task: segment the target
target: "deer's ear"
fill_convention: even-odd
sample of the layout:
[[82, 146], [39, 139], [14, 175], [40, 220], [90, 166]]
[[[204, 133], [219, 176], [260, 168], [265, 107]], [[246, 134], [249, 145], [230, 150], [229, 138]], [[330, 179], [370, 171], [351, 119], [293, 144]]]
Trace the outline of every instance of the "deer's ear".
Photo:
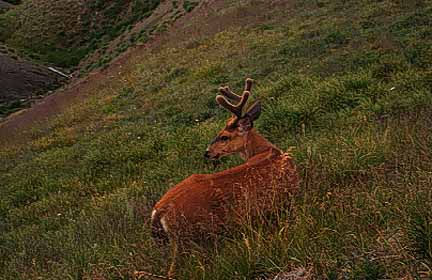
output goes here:
[[245, 115], [245, 117], [251, 118], [250, 119], [251, 121], [255, 121], [260, 116], [261, 112], [261, 103], [260, 101], [256, 101], [253, 105], [250, 106]]

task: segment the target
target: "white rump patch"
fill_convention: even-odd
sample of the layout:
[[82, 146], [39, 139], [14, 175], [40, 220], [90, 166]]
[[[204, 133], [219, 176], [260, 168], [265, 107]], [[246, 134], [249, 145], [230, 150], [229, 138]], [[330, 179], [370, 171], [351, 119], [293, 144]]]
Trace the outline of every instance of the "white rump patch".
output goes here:
[[167, 234], [168, 232], [168, 225], [165, 218], [163, 216], [160, 220], [161, 223], [163, 228], [164, 229]]
[[[160, 222], [164, 230], [164, 231], [168, 233], [168, 225], [165, 218], [163, 216], [161, 219], [160, 217]], [[151, 218], [152, 222], [154, 220], [156, 216], [157, 211], [156, 209], [152, 211]]]

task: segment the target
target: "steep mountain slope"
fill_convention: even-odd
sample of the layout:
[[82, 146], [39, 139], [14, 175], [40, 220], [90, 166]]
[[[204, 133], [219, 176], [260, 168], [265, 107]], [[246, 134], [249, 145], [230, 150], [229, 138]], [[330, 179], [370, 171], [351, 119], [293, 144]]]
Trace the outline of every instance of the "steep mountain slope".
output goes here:
[[25, 2], [0, 17], [0, 41], [16, 49], [29, 57], [53, 64], [62, 67], [70, 67], [75, 66], [87, 55], [98, 49], [102, 48], [113, 39], [122, 33], [133, 24], [150, 15], [159, 4], [160, 0], [120, 0], [100, 1], [96, 0], [86, 1], [71, 1], [67, 0], [55, 1], [36, 1], [30, 0]]
[[[198, 4], [194, 1], [161, 1], [147, 0], [125, 1], [121, 0], [101, 1], [34, 1], [30, 0], [16, 7], [4, 2], [12, 10], [0, 16], [0, 35], [3, 69], [20, 69], [15, 62], [19, 56], [21, 61], [34, 68], [41, 69], [45, 66], [67, 67], [66, 71], [74, 78], [85, 77], [89, 72], [106, 67], [113, 60], [125, 52], [128, 48], [145, 43], [149, 39], [162, 33], [174, 22], [189, 12]], [[49, 94], [48, 90], [58, 87], [59, 83], [53, 82], [49, 79], [41, 81], [24, 78], [25, 83], [17, 76], [6, 73], [3, 77], [3, 81], [11, 85], [2, 89], [7, 97], [8, 102], [2, 102], [0, 106], [0, 117], [5, 116], [9, 113], [29, 106], [29, 98], [20, 98], [20, 96], [41, 96]], [[2, 51], [4, 45], [6, 49], [13, 50], [12, 54]], [[43, 83], [44, 87], [36, 86]]]
[[7, 115], [26, 106], [28, 106], [37, 99], [41, 98], [47, 91], [52, 90], [58, 87], [64, 78], [44, 67], [40, 66], [19, 58], [15, 55], [4, 52], [0, 45], [0, 115], [0, 120]]
[[[52, 89], [59, 87], [56, 75], [48, 71], [48, 67], [53, 64], [69, 68], [79, 64], [75, 67], [66, 71], [72, 72], [73, 85], [79, 77], [85, 77], [89, 72], [106, 67], [111, 61], [124, 53], [128, 48], [141, 44], [163, 32], [172, 23], [192, 10], [198, 3], [189, 1], [162, 1], [137, 1], [85, 1], [81, 3], [74, 1], [69, 5], [69, 1], [57, 1], [53, 4], [49, 1], [38, 2], [34, 1], [29, 1], [13, 8], [10, 12], [0, 16], [0, 37], [7, 45], [0, 44], [2, 56], [2, 99], [0, 103], [0, 118], [5, 117], [12, 112], [28, 107], [35, 102], [33, 97], [40, 97], [48, 95]], [[35, 121], [46, 117], [71, 98], [63, 96], [64, 101], [55, 98], [57, 102], [44, 102], [44, 106], [49, 108], [37, 109], [21, 117], [28, 120]], [[20, 72], [20, 68], [39, 69], [34, 72], [25, 71]], [[3, 52], [3, 47], [14, 52]], [[15, 118], [13, 129], [18, 129]], [[23, 56], [31, 59], [18, 59], [18, 56]], [[19, 67], [24, 64], [28, 67]]]
[[276, 274], [304, 268], [317, 278], [339, 279], [426, 278], [431, 276], [432, 216], [432, 109], [431, 34], [432, 2], [358, 1], [227, 1], [205, 1], [179, 21], [165, 34], [130, 52], [104, 71], [73, 86], [82, 96], [62, 107], [58, 115], [19, 133], [18, 139], [26, 139], [25, 144], [15, 141], [2, 144], [0, 152], [0, 273], [6, 279], [62, 279], [66, 278], [103, 279], [131, 279], [138, 270], [164, 274], [166, 254], [150, 237], [149, 216], [152, 205], [169, 187], [193, 173], [211, 173], [239, 163], [237, 158], [224, 160], [216, 169], [201, 157], [207, 143], [223, 125], [228, 115], [213, 102], [218, 86], [227, 83], [239, 90], [246, 75], [258, 81], [253, 97], [262, 100], [265, 109], [256, 128], [283, 150], [295, 145], [293, 153], [302, 175], [302, 193], [267, 226], [248, 224], [213, 247], [195, 247], [180, 255], [177, 279], [273, 279]]

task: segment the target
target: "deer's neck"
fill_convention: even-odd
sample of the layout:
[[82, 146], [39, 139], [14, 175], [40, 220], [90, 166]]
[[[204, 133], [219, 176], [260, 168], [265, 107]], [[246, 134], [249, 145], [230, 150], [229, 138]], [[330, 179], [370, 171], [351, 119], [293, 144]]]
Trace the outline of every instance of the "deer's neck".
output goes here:
[[266, 139], [262, 136], [254, 129], [253, 129], [247, 133], [244, 137], [246, 138], [245, 140], [245, 144], [244, 148], [242, 152], [240, 152], [240, 156], [246, 161], [254, 156], [262, 153], [271, 151], [281, 155], [282, 151], [276, 147]]

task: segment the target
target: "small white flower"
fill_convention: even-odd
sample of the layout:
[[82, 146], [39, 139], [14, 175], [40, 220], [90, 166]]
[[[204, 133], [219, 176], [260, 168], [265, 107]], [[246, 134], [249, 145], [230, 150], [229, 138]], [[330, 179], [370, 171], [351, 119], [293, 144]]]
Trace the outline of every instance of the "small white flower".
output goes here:
[[394, 91], [392, 90], [396, 89], [396, 87], [392, 87], [391, 86], [390, 91]]

